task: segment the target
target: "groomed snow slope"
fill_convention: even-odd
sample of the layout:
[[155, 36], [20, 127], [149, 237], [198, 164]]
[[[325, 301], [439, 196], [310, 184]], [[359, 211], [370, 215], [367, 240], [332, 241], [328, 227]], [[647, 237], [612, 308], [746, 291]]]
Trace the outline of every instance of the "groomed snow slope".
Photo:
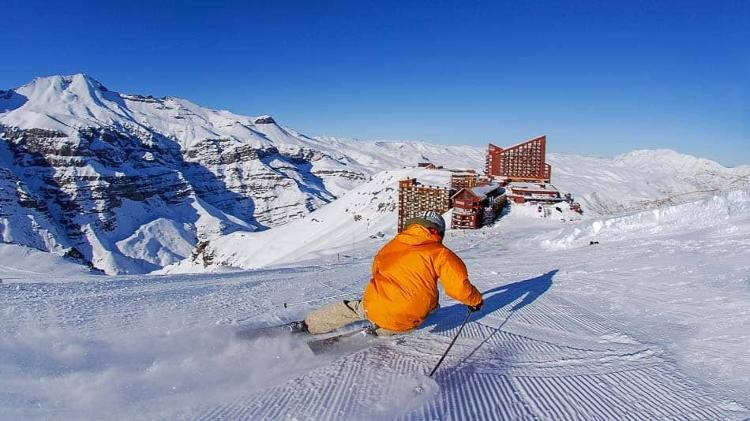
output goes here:
[[[713, 218], [714, 223], [694, 226], [686, 219], [681, 229], [652, 233], [649, 226], [610, 236], [595, 246], [544, 248], [540, 242], [559, 238], [560, 223], [511, 215], [485, 231], [449, 233], [446, 243], [465, 259], [473, 282], [485, 293], [485, 307], [470, 321], [432, 383], [423, 377], [435, 364], [463, 319], [465, 308], [442, 296], [442, 307], [418, 330], [402, 338], [378, 339], [366, 346], [341, 349], [326, 356], [313, 356], [299, 339], [285, 338], [246, 341], [233, 336], [238, 329], [297, 319], [314, 307], [337, 300], [358, 298], [369, 276], [370, 257], [380, 244], [368, 244], [343, 264], [322, 260], [303, 267], [221, 274], [110, 278], [104, 282], [1, 284], [0, 293], [0, 418], [97, 419], [284, 419], [706, 419], [743, 420], [750, 416], [750, 362], [748, 358], [750, 311], [750, 214], [740, 206], [730, 216]], [[418, 383], [427, 389], [420, 395], [411, 394]], [[727, 203], [749, 192], [726, 195]], [[600, 234], [617, 224], [604, 224]]]

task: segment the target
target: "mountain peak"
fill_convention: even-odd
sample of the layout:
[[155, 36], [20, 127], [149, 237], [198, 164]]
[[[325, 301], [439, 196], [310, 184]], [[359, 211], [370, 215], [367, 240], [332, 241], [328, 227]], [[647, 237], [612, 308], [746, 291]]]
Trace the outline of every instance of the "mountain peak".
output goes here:
[[109, 90], [97, 80], [83, 73], [68, 75], [57, 75], [35, 78], [29, 83], [14, 90], [14, 94], [9, 94], [12, 98], [0, 100], [0, 109], [2, 113], [2, 124], [23, 128], [40, 128], [68, 133], [75, 131], [76, 127], [108, 125], [117, 120], [127, 120], [129, 114], [123, 109], [124, 102], [119, 94]]
[[21, 89], [29, 87], [36, 87], [53, 88], [54, 91], [59, 92], [73, 89], [82, 88], [89, 90], [95, 90], [103, 92], [107, 92], [108, 90], [103, 84], [89, 75], [82, 73], [78, 73], [70, 75], [56, 75], [34, 78], [31, 83], [25, 85]]
[[259, 124], [274, 124], [276, 123], [274, 119], [271, 116], [267, 115], [257, 117], [254, 121], [254, 124], [258, 125]]

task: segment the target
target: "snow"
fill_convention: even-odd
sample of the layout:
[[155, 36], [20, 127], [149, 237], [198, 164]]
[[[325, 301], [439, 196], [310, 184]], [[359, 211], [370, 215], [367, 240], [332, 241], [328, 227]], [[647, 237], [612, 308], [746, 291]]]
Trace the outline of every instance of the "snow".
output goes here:
[[386, 141], [364, 141], [333, 137], [310, 138], [290, 128], [273, 123], [255, 124], [270, 116], [251, 117], [239, 115], [223, 110], [214, 110], [199, 106], [186, 99], [173, 97], [157, 98], [135, 95], [122, 94], [109, 90], [90, 76], [83, 74], [36, 77], [32, 82], [17, 89], [0, 93], [0, 124], [27, 129], [38, 128], [60, 131], [73, 136], [79, 128], [119, 125], [161, 134], [178, 142], [183, 151], [206, 139], [222, 139], [255, 147], [277, 147], [282, 151], [296, 151], [303, 149], [322, 152], [330, 157], [320, 164], [322, 169], [346, 167], [367, 174], [414, 164], [418, 161], [427, 160], [440, 164], [456, 165], [460, 168], [480, 169], [483, 165], [484, 148], [461, 146], [441, 146], [420, 142]]
[[166, 218], [158, 218], [152, 222], [142, 225], [129, 237], [116, 243], [117, 247], [124, 255], [136, 259], [140, 259], [162, 267], [179, 261], [189, 256], [198, 239], [193, 236], [190, 224], [180, 224]]
[[[450, 167], [480, 168], [484, 151], [476, 147], [431, 145], [423, 142], [393, 142], [309, 137], [276, 123], [270, 116], [253, 117], [202, 107], [188, 100], [174, 97], [157, 98], [113, 92], [86, 74], [41, 77], [17, 89], [0, 92], [0, 201], [4, 206], [0, 216], [0, 230], [3, 240], [61, 254], [75, 247], [89, 261], [108, 274], [130, 274], [156, 271], [187, 257], [186, 248], [221, 235], [279, 226], [294, 220], [345, 194], [380, 172], [400, 169], [428, 159]], [[36, 166], [29, 166], [30, 153], [20, 152], [13, 139], [18, 128], [60, 131], [59, 137], [41, 139], [40, 149], [54, 165], [45, 167], [42, 178]], [[136, 177], [136, 197], [148, 198], [137, 203], [109, 195], [133, 184], [127, 177]], [[125, 143], [109, 142], [98, 136], [98, 132], [115, 133]], [[58, 198], [73, 197], [82, 211], [76, 212]], [[55, 178], [52, 191], [44, 180]], [[111, 162], [101, 158], [110, 154], [118, 158]], [[129, 146], [139, 149], [138, 154], [128, 154]], [[82, 147], [80, 155], [70, 153]]]
[[543, 246], [553, 248], [566, 248], [578, 245], [587, 245], [590, 241], [635, 240], [660, 234], [683, 232], [687, 229], [694, 229], [726, 224], [728, 230], [732, 231], [734, 218], [750, 214], [750, 190], [737, 190], [693, 202], [611, 217], [590, 219], [578, 225], [564, 228], [553, 239], [547, 239], [542, 242]]
[[548, 161], [552, 166], [552, 181], [563, 193], [571, 192], [587, 214], [598, 216], [653, 207], [662, 204], [675, 204], [713, 195], [718, 192], [750, 187], [750, 172], [747, 166], [732, 168], [726, 168], [715, 162], [668, 150], [639, 150], [609, 159], [563, 154], [548, 154]]
[[[727, 179], [737, 180], [732, 186], [745, 186], [743, 169], [727, 169], [715, 163], [670, 151], [638, 151], [612, 159], [592, 158], [573, 155], [552, 155], [551, 159], [559, 163], [559, 173], [553, 173], [553, 178], [561, 193], [572, 192], [574, 200], [583, 203], [584, 216], [570, 211], [568, 203], [558, 203], [559, 213], [553, 208], [539, 213], [536, 206], [514, 206], [511, 215], [558, 220], [588, 220], [582, 225], [560, 234], [561, 238], [547, 240], [547, 247], [565, 247], [558, 244], [567, 240], [587, 244], [589, 239], [568, 231], [590, 231], [603, 222], [596, 218], [627, 210], [653, 209], [660, 212], [658, 207], [697, 199], [721, 192]], [[297, 263], [312, 258], [326, 258], [340, 261], [343, 255], [350, 256], [356, 253], [355, 248], [369, 244], [369, 250], [383, 243], [383, 237], [370, 238], [373, 234], [381, 233], [389, 235], [394, 232], [397, 218], [397, 198], [398, 180], [415, 176], [421, 184], [447, 186], [450, 180], [450, 172], [446, 170], [429, 170], [421, 168], [407, 168], [399, 170], [381, 172], [342, 197], [299, 220], [266, 232], [248, 233], [238, 232], [211, 242], [209, 250], [214, 256], [217, 265], [248, 269]], [[179, 273], [214, 270], [191, 262], [180, 262], [157, 273]], [[658, 230], [661, 219], [657, 218], [652, 221]], [[720, 205], [705, 212], [720, 212]], [[695, 207], [681, 212], [695, 211], [701, 207]], [[640, 218], [646, 218], [650, 211], [644, 213]], [[669, 168], [671, 172], [663, 172], [664, 168]], [[629, 178], [636, 182], [623, 182]], [[667, 212], [680, 212], [679, 208]], [[703, 172], [708, 167], [711, 172]]]
[[[5, 241], [27, 242], [55, 254], [13, 244], [0, 244], [0, 419], [393, 419], [747, 419], [750, 415], [750, 222], [750, 167], [725, 168], [714, 162], [666, 150], [636, 151], [610, 159], [550, 153], [553, 183], [583, 205], [584, 217], [572, 218], [567, 203], [560, 203], [561, 211], [538, 212], [536, 206], [515, 206], [492, 226], [476, 231], [447, 231], [445, 243], [465, 260], [472, 280], [485, 295], [485, 307], [471, 319], [433, 380], [425, 378], [457, 331], [466, 308], [443, 295], [440, 308], [418, 330], [400, 338], [378, 338], [374, 344], [314, 357], [301, 338], [283, 337], [246, 341], [233, 335], [239, 329], [297, 320], [313, 308], [337, 300], [359, 298], [368, 281], [372, 255], [395, 234], [398, 179], [415, 176], [422, 184], [448, 185], [450, 171], [402, 167], [426, 160], [450, 167], [482, 169], [485, 148], [435, 146], [420, 142], [387, 142], [307, 137], [271, 121], [203, 108], [186, 100], [116, 94], [85, 75], [43, 77], [19, 89], [0, 92], [0, 124], [49, 128], [71, 133], [86, 125], [133, 124], [167, 133], [184, 148], [207, 138], [327, 154], [314, 165], [332, 172], [350, 168], [368, 175], [368, 181], [336, 181], [337, 200], [285, 225], [263, 231], [194, 197], [178, 209], [157, 201], [122, 201], [114, 230], [105, 236], [86, 225], [80, 227], [97, 265], [109, 271], [154, 269], [154, 275], [103, 277], [61, 256], [68, 249], [44, 214], [24, 211], [18, 201], [29, 188], [16, 178], [5, 148], [0, 151], [0, 223]], [[285, 162], [275, 162], [268, 168], [285, 172]]]
[[[362, 218], [350, 227], [343, 224], [356, 216], [337, 200], [323, 213], [325, 220], [307, 214], [335, 198], [350, 196], [356, 188], [361, 200], [378, 192], [367, 180], [380, 180], [392, 171], [406, 171], [417, 162], [429, 161], [447, 168], [483, 170], [485, 147], [432, 145], [424, 142], [372, 141], [326, 137], [312, 138], [279, 124], [268, 116], [254, 117], [209, 109], [177, 97], [157, 98], [113, 92], [86, 74], [38, 78], [18, 89], [0, 92], [0, 124], [6, 127], [37, 128], [63, 131], [74, 144], [81, 128], [94, 126], [143, 133], [142, 143], [156, 142], [161, 147], [179, 147], [184, 152], [212, 140], [220, 142], [222, 153], [234, 154], [235, 148], [250, 146], [274, 147], [293, 156], [306, 156], [306, 165], [280, 159], [252, 160], [227, 167], [217, 154], [208, 160], [217, 164], [209, 170], [226, 176], [224, 182], [232, 185], [229, 194], [212, 202], [209, 191], [202, 198], [212, 203], [230, 204], [241, 196], [253, 199], [218, 210], [191, 193], [180, 206], [158, 202], [126, 203], [114, 209], [103, 209], [103, 200], [91, 209], [102, 220], [117, 220], [112, 231], [95, 226], [97, 218], [81, 215], [72, 222], [83, 227], [85, 243], [79, 244], [79, 234], [62, 225], [60, 211], [48, 215], [20, 205], [19, 197], [38, 198], [43, 178], [21, 173], [4, 143], [0, 149], [0, 199], [6, 212], [0, 213], [0, 230], [3, 240], [61, 254], [74, 246], [99, 268], [109, 274], [183, 271], [212, 271], [216, 270], [184, 261], [188, 245], [195, 247], [198, 241], [209, 240], [220, 256], [219, 263], [248, 268], [286, 264], [321, 255], [326, 249], [329, 255], [351, 254], [354, 246], [381, 232], [390, 232], [395, 223], [392, 195], [372, 195], [377, 201], [351, 203]], [[548, 154], [553, 180], [562, 193], [571, 192], [584, 209], [584, 218], [604, 216], [690, 201], [722, 192], [750, 186], [750, 167], [725, 168], [714, 162], [666, 150], [636, 151], [610, 159], [561, 154]], [[127, 161], [120, 167], [107, 167], [88, 160], [84, 165], [62, 165], [53, 172], [61, 180], [94, 180], [139, 172]], [[318, 226], [307, 238], [307, 246], [299, 245], [299, 233], [307, 234], [312, 221]], [[274, 234], [248, 233], [241, 237], [236, 231], [251, 231], [272, 226]], [[146, 151], [141, 159], [158, 163], [162, 157]], [[307, 222], [282, 229], [279, 225], [304, 217]], [[251, 256], [231, 244], [234, 240], [254, 251]], [[111, 148], [115, 147], [94, 139], [92, 148]], [[263, 184], [263, 179], [281, 179], [285, 182]], [[153, 251], [163, 237], [162, 252]], [[369, 209], [368, 203], [390, 208]], [[93, 189], [107, 188], [106, 181]], [[77, 198], [78, 191], [65, 192]], [[255, 221], [256, 215], [263, 215], [263, 221]], [[263, 245], [245, 245], [260, 240]], [[282, 247], [285, 253], [271, 252]], [[65, 187], [75, 191], [75, 183]], [[189, 225], [189, 232], [178, 233]]]
[[68, 277], [93, 275], [90, 269], [85, 266], [78, 264], [57, 255], [40, 251], [36, 249], [13, 244], [0, 244], [0, 280], [17, 282], [36, 279], [41, 277], [48, 279], [52, 276]]
[[[216, 265], [250, 269], [276, 264], [285, 264], [323, 257], [340, 261], [342, 255], [350, 257], [363, 242], [371, 246], [383, 245], [386, 235], [394, 235], [397, 219], [398, 181], [407, 178], [416, 178], [424, 185], [447, 186], [450, 181], [450, 172], [446, 170], [431, 170], [420, 168], [408, 168], [399, 170], [382, 172], [366, 183], [354, 189], [339, 199], [301, 219], [270, 230], [252, 233], [238, 232], [212, 240], [206, 253], [211, 254]], [[200, 265], [180, 264], [171, 267], [167, 267], [157, 272], [161, 274], [200, 270]]]
[[[472, 281], [485, 293], [485, 308], [472, 318], [432, 381], [425, 379], [463, 320], [465, 307], [443, 296], [440, 309], [418, 330], [404, 337], [377, 339], [374, 344], [314, 357], [299, 338], [283, 337], [249, 341], [236, 338], [233, 333], [248, 326], [260, 326], [298, 319], [311, 309], [332, 301], [359, 297], [368, 279], [371, 254], [379, 244], [357, 244], [353, 256], [340, 263], [324, 257], [289, 267], [219, 274], [109, 277], [97, 282], [54, 283], [55, 279], [0, 284], [0, 411], [6, 418], [138, 418], [327, 419], [332, 418], [499, 419], [644, 419], [677, 418], [742, 420], [750, 416], [750, 363], [746, 350], [750, 345], [750, 292], [747, 281], [750, 270], [750, 214], [745, 190], [662, 209], [664, 215], [688, 215], [688, 207], [703, 209], [705, 223], [695, 224], [686, 216], [670, 222], [681, 227], [652, 234], [650, 223], [604, 238], [600, 235], [617, 224], [602, 226], [597, 246], [550, 248], [541, 243], [559, 238], [561, 229], [588, 227], [592, 220], [570, 223], [512, 215], [481, 231], [450, 231], [445, 242], [467, 262]], [[425, 389], [422, 394], [413, 394], [418, 385]]]
[[472, 187], [470, 190], [478, 197], [482, 198], [492, 191], [498, 188], [500, 186], [497, 184], [488, 184], [490, 185]]

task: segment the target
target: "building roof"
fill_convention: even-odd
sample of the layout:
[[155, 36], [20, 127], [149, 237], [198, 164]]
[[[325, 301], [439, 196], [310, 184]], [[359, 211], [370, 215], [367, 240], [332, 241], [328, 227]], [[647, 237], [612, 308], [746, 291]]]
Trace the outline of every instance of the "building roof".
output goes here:
[[[512, 190], [515, 189], [523, 190], [542, 191], [558, 191], [558, 189], [553, 185], [549, 183], [540, 183], [518, 182], [510, 182], [506, 187]], [[541, 184], [545, 187], [540, 187]]]
[[539, 135], [514, 144], [510, 146], [504, 147], [498, 146], [491, 143], [490, 144], [496, 147], [500, 148], [504, 150], [510, 149], [535, 140], [539, 139], [543, 137], [546, 137], [546, 134], [542, 135]]
[[462, 191], [466, 190], [470, 192], [477, 197], [482, 198], [486, 196], [493, 191], [502, 187], [498, 184], [491, 183], [491, 184], [481, 186], [477, 186], [469, 188], [462, 188], [451, 197], [452, 198], [456, 196], [462, 192]]
[[485, 196], [489, 193], [501, 187], [500, 186], [499, 184], [491, 184], [493, 183], [485, 185], [472, 187], [470, 190], [479, 197], [481, 197]]

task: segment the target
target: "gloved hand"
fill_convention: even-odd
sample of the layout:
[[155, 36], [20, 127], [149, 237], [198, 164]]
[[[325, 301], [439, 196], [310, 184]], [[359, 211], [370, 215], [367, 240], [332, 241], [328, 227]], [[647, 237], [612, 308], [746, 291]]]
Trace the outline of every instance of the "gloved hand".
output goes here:
[[480, 303], [474, 306], [467, 306], [470, 311], [473, 312], [475, 312], [480, 311], [484, 303], [483, 300]]

